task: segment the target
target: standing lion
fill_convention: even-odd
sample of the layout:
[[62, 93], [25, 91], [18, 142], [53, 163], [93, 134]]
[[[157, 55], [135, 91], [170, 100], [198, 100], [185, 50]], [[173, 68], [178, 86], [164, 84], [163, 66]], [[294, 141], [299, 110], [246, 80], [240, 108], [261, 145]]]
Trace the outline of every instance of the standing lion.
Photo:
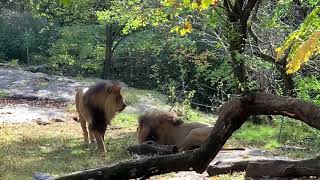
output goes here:
[[115, 116], [117, 112], [120, 112], [125, 109], [126, 105], [123, 99], [121, 92], [121, 86], [119, 82], [109, 81], [104, 81], [96, 84], [88, 88], [81, 88], [77, 89], [75, 98], [76, 104], [76, 108], [79, 115], [79, 121], [81, 125], [83, 131], [84, 139], [85, 143], [89, 143], [88, 135], [92, 143], [97, 142], [98, 148], [100, 151], [105, 152], [106, 150], [104, 144], [104, 136], [106, 131], [107, 125], [110, 125], [112, 120]]

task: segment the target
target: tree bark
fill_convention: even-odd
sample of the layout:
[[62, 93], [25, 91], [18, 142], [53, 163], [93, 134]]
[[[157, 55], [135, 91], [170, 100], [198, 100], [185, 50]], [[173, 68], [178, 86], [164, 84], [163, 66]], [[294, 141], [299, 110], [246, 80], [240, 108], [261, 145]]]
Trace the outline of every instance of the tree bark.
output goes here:
[[286, 68], [284, 67], [280, 68], [277, 68], [280, 73], [283, 80], [283, 91], [284, 89], [283, 95], [287, 96], [296, 97], [295, 86], [294, 80], [293, 79], [293, 75], [291, 74], [287, 74], [286, 72]]
[[105, 44], [105, 58], [103, 62], [103, 66], [101, 76], [102, 79], [112, 79], [112, 59], [113, 53], [112, 49], [113, 39], [112, 33], [113, 35], [113, 27], [111, 23], [109, 24], [106, 25], [105, 37], [106, 35]]
[[228, 39], [230, 46], [229, 48], [231, 56], [231, 62], [235, 78], [238, 80], [239, 84], [238, 90], [238, 94], [240, 94], [247, 90], [246, 79], [245, 67], [245, 63], [244, 59], [240, 56], [244, 51], [247, 37], [247, 26], [248, 20], [252, 10], [256, 4], [258, 0], [248, 0], [244, 7], [244, 1], [242, 0], [235, 1], [234, 5], [228, 0], [224, 0], [223, 4], [227, 14], [229, 22], [229, 26], [232, 31], [228, 37]]
[[146, 155], [160, 155], [173, 154], [178, 152], [178, 148], [174, 145], [163, 145], [157, 144], [153, 141], [147, 141], [142, 144], [134, 145], [127, 148], [127, 149], [131, 154]]
[[250, 177], [254, 178], [267, 176], [278, 177], [293, 177], [314, 176], [319, 176], [320, 178], [320, 159], [312, 159], [308, 160], [295, 161], [273, 160], [264, 160], [252, 162], [249, 162], [249, 163], [246, 170], [246, 177]]
[[233, 132], [240, 128], [250, 115], [257, 115], [261, 114], [268, 115], [281, 115], [290, 117], [302, 121], [315, 128], [320, 129], [320, 107], [312, 103], [288, 97], [278, 96], [265, 93], [251, 93], [239, 98], [235, 98], [227, 102], [221, 106], [219, 117], [213, 128], [207, 142], [198, 149], [193, 151], [188, 151], [172, 155], [158, 156], [134, 161], [130, 161], [106, 167], [77, 172], [57, 178], [58, 180], [89, 179], [123, 179], [145, 177], [177, 171], [188, 171], [193, 170], [199, 173], [204, 172], [209, 164], [214, 158]]
[[[158, 144], [153, 141], [147, 141], [142, 144], [133, 145], [128, 147], [127, 149], [131, 154], [146, 155], [150, 156], [155, 155], [166, 155], [178, 153], [178, 149], [176, 145], [166, 145]], [[236, 150], [241, 151], [245, 150], [245, 148], [237, 147], [235, 148], [223, 148], [220, 150], [228, 151], [232, 151]], [[197, 147], [193, 148], [196, 149]]]
[[207, 168], [207, 172], [209, 175], [210, 176], [215, 176], [215, 175], [231, 173], [236, 172], [245, 171], [249, 162], [250, 161], [246, 161], [242, 160], [241, 161], [229, 162], [224, 162], [220, 164], [211, 165]]

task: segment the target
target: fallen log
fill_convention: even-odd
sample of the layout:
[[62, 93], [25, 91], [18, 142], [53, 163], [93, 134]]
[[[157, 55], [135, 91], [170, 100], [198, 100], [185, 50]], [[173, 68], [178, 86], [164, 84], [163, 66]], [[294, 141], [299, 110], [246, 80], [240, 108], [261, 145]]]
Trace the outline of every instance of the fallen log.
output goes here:
[[[156, 155], [166, 155], [178, 153], [178, 149], [177, 146], [173, 145], [167, 145], [157, 144], [156, 142], [152, 141], [146, 141], [141, 144], [133, 145], [128, 147], [127, 150], [128, 150], [130, 154], [134, 154], [151, 156]], [[228, 151], [241, 150], [241, 151], [246, 149], [244, 148], [240, 148], [223, 148], [220, 150]]]
[[298, 177], [313, 176], [320, 177], [320, 159], [311, 159], [309, 160], [294, 161], [276, 160], [265, 160], [249, 162], [249, 163], [246, 170], [246, 177], [256, 178], [268, 176], [271, 177]]
[[225, 162], [219, 163], [212, 165], [208, 166], [207, 171], [207, 173], [210, 175], [208, 176], [213, 176], [221, 174], [226, 174], [236, 172], [245, 171], [249, 162], [249, 161], [242, 160], [242, 161], [229, 162]]
[[178, 148], [174, 145], [163, 145], [157, 144], [153, 141], [146, 141], [146, 142], [128, 147], [127, 150], [131, 153], [129, 154], [147, 155], [161, 155], [174, 154], [178, 152]]
[[211, 133], [206, 143], [196, 150], [179, 153], [172, 155], [157, 156], [146, 159], [124, 162], [111, 166], [84, 171], [76, 172], [56, 179], [74, 180], [72, 179], [123, 179], [136, 178], [167, 173], [177, 171], [188, 171], [192, 170], [200, 173], [204, 172], [209, 164], [215, 157], [228, 139], [229, 139], [233, 132], [240, 128], [249, 116], [262, 114], [267, 115], [281, 115], [300, 120], [315, 128], [320, 129], [320, 107], [312, 103], [292, 98], [263, 93], [251, 93], [241, 98], [236, 98], [225, 103], [221, 106], [219, 117], [213, 128]]

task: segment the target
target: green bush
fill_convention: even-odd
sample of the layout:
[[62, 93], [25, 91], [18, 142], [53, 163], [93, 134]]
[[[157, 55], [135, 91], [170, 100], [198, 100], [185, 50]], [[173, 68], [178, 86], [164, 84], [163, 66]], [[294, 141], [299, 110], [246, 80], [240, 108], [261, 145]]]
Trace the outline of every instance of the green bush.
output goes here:
[[104, 57], [103, 32], [103, 26], [94, 25], [88, 26], [83, 25], [81, 26], [70, 26], [61, 28], [59, 32], [59, 37], [57, 41], [52, 45], [48, 51], [50, 56], [49, 61], [50, 64], [53, 68], [53, 72], [60, 74], [76, 76], [76, 75], [89, 76], [96, 76], [100, 73], [101, 69], [101, 64]]
[[318, 79], [314, 76], [304, 77], [299, 76], [295, 79], [297, 79], [297, 89], [298, 97], [308, 101], [312, 101], [315, 103], [320, 104], [320, 80]]

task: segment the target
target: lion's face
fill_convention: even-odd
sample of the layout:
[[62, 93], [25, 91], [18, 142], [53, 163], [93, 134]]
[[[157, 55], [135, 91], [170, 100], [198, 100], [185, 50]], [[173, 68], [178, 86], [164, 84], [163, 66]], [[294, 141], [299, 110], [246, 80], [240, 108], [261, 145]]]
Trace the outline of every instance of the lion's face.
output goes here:
[[111, 87], [107, 89], [108, 93], [107, 91], [108, 95], [107, 98], [109, 102], [113, 102], [115, 107], [116, 112], [120, 112], [124, 110], [126, 106], [126, 104], [124, 100], [124, 98], [121, 92], [121, 86], [120, 86], [116, 84]]
[[120, 93], [116, 95], [115, 99], [116, 103], [116, 108], [117, 112], [120, 112], [124, 110], [126, 106], [126, 104], [122, 95], [121, 92]]

